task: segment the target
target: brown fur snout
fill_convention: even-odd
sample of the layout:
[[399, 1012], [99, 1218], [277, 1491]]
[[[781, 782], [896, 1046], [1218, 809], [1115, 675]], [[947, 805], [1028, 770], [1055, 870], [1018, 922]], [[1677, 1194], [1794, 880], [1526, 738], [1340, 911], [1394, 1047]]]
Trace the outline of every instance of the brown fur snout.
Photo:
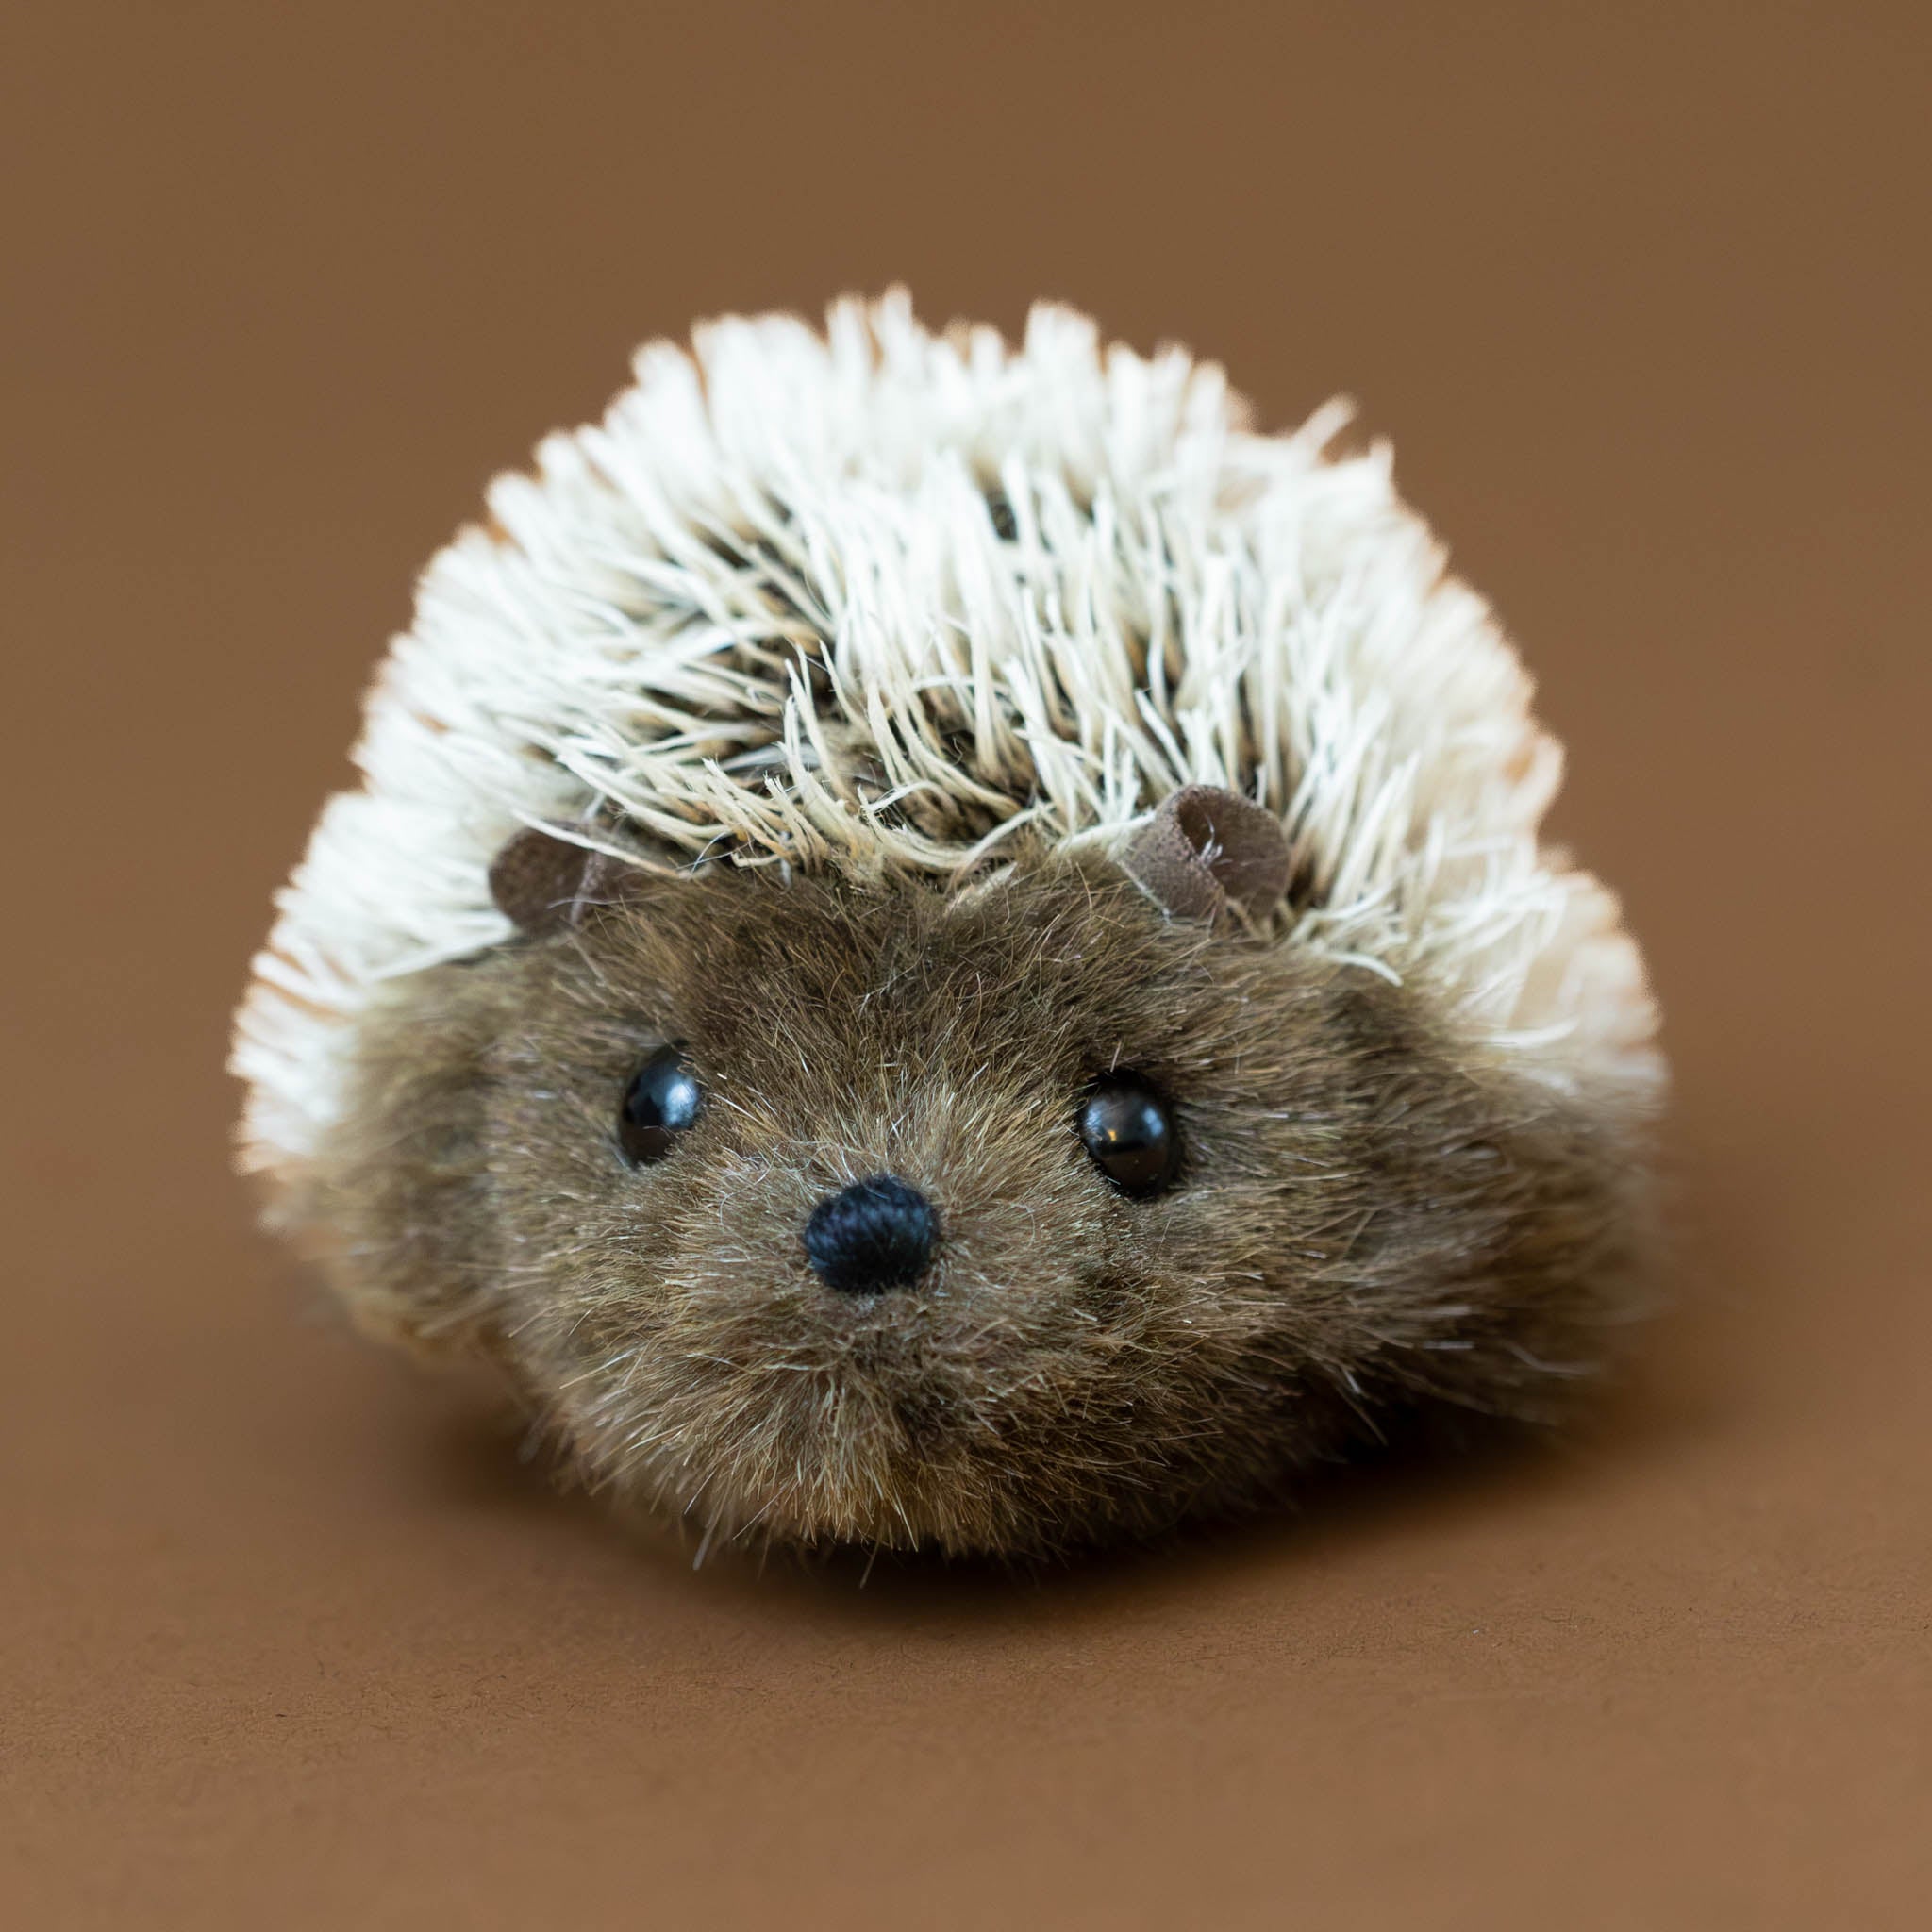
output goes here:
[[[714, 1059], [720, 1107], [663, 1171], [638, 1183], [671, 1196], [631, 1266], [599, 1224], [593, 1237], [607, 1255], [591, 1295], [571, 1294], [572, 1332], [540, 1324], [556, 1360], [558, 1423], [593, 1468], [684, 1500], [700, 1496], [705, 1515], [809, 1538], [906, 1541], [1009, 1539], [1031, 1493], [1065, 1458], [1053, 1435], [1068, 1400], [1115, 1408], [1124, 1301], [1151, 1292], [1121, 1224], [1130, 1208], [1093, 1181], [1069, 1126], [1070, 1093], [1028, 1068], [979, 1066], [970, 1080], [954, 1072], [947, 1036], [919, 1014], [928, 1038], [886, 1047], [890, 1018], [841, 1083], [832, 1038], [801, 1041], [791, 1082], [774, 1077], [785, 1044], [770, 1035]], [[871, 1293], [843, 1291], [815, 1272], [804, 1236], [815, 1211], [844, 1190], [889, 1172], [929, 1202], [942, 1232], [916, 1283]], [[732, 1104], [741, 1057], [766, 1062], [758, 1107]], [[592, 1373], [574, 1379], [572, 1367], [591, 1334], [602, 1351]]]
[[[719, 1533], [1004, 1550], [1051, 1549], [1253, 1499], [1381, 1410], [1432, 1399], [1537, 1412], [1558, 1370], [1593, 1359], [1626, 1269], [1630, 1172], [1617, 1133], [1464, 1052], [1425, 994], [1161, 913], [1132, 885], [1042, 862], [958, 899], [924, 885], [867, 890], [748, 875], [646, 881], [575, 926], [403, 982], [366, 1024], [354, 1103], [325, 1158], [315, 1206], [343, 1240], [346, 1289], [375, 1320], [435, 1345], [483, 1348], [504, 1363], [592, 1482], [675, 1506]], [[1075, 1116], [1094, 1079], [1130, 1073], [1170, 1102], [1179, 1152], [1169, 1184], [1141, 1197], [1111, 1185], [1084, 1147]], [[675, 1046], [703, 1103], [660, 1156], [634, 1164], [617, 1126], [637, 1070]], [[885, 1245], [849, 1274], [809, 1240], [815, 1214], [885, 1178], [902, 1189], [849, 1241]]]

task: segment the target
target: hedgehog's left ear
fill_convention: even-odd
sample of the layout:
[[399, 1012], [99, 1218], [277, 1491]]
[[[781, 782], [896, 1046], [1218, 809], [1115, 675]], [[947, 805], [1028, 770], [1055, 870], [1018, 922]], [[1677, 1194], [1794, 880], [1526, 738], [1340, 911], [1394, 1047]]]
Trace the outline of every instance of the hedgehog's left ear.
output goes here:
[[[633, 869], [621, 859], [540, 826], [516, 834], [498, 852], [489, 870], [489, 885], [493, 903], [525, 934], [541, 935], [577, 925], [591, 908], [614, 902]], [[576, 827], [589, 834], [591, 826]]]
[[1265, 920], [1274, 909], [1291, 884], [1291, 862], [1287, 839], [1280, 822], [1265, 808], [1224, 789], [1193, 785], [1171, 793], [1127, 847], [1121, 861], [1130, 876], [1174, 917], [1213, 921], [1231, 909], [1251, 922]]

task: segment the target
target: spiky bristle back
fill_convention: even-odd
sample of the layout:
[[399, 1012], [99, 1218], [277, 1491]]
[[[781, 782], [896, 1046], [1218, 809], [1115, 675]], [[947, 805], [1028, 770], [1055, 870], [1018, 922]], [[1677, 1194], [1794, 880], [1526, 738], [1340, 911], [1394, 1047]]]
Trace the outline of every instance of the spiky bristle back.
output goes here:
[[331, 800], [288, 888], [239, 1017], [233, 1068], [249, 1086], [242, 1163], [293, 1180], [341, 1108], [346, 1041], [373, 986], [507, 937], [486, 885], [490, 858], [519, 826], [594, 821], [677, 859], [963, 882], [1027, 844], [1119, 846], [1166, 793], [1191, 781], [1237, 789], [1282, 817], [1307, 890], [1281, 938], [1446, 990], [1468, 1034], [1552, 1082], [1644, 1090], [1659, 1076], [1641, 965], [1607, 892], [1539, 845], [1538, 826], [1559, 780], [1560, 753], [1529, 717], [1529, 684], [1484, 603], [1444, 573], [1441, 548], [1393, 491], [1388, 448], [1335, 459], [1326, 448], [1348, 412], [1331, 405], [1292, 436], [1254, 435], [1218, 369], [1171, 349], [1150, 359], [1101, 343], [1085, 318], [1041, 306], [1016, 350], [986, 327], [928, 333], [898, 294], [836, 306], [823, 336], [793, 317], [725, 320], [698, 331], [692, 351], [654, 343], [602, 424], [543, 441], [532, 475], [500, 477], [489, 492], [491, 525], [466, 530], [425, 573], [412, 628], [397, 640], [369, 698], [358, 788]]

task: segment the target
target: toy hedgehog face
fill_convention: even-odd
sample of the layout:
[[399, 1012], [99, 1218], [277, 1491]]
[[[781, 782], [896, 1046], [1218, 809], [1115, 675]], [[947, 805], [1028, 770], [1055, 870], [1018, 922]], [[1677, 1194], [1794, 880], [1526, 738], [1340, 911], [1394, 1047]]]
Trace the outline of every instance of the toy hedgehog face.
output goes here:
[[937, 341], [894, 304], [836, 314], [828, 342], [786, 321], [722, 325], [702, 348], [707, 382], [659, 349], [603, 428], [545, 445], [541, 479], [492, 491], [497, 525], [446, 553], [371, 700], [364, 789], [330, 804], [242, 1011], [234, 1063], [252, 1086], [243, 1158], [276, 1182], [275, 1214], [327, 1257], [346, 1303], [377, 1331], [496, 1360], [593, 1484], [686, 1514], [712, 1537], [1050, 1553], [1265, 1499], [1291, 1472], [1434, 1403], [1542, 1416], [1625, 1311], [1644, 1219], [1643, 1131], [1661, 1074], [1641, 966], [1607, 892], [1536, 842], [1557, 766], [1506, 645], [1389, 490], [1384, 456], [1329, 462], [1322, 440], [1247, 436], [1211, 371], [1097, 352], [1084, 324], [1043, 310], [1018, 355], [981, 333]]
[[356, 1101], [325, 1158], [327, 1212], [404, 1326], [482, 1343], [510, 1368], [595, 1477], [691, 1512], [710, 1531], [1013, 1552], [1061, 1547], [1252, 1498], [1373, 1410], [1434, 1396], [1537, 1407], [1549, 1367], [1588, 1352], [1621, 1269], [1624, 1195], [1614, 1155], [1584, 1120], [1453, 1051], [1412, 992], [1245, 936], [1234, 921], [1177, 921], [1125, 876], [1043, 859], [961, 898], [920, 887], [870, 891], [736, 876], [680, 881], [599, 873], [609, 904], [577, 907], [520, 947], [406, 984], [366, 1031]]

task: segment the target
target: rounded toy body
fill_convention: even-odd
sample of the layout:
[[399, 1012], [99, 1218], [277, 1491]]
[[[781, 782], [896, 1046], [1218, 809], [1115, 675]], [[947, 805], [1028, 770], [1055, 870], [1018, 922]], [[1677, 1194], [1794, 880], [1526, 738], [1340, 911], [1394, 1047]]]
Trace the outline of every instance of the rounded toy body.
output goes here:
[[1605, 891], [1537, 843], [1558, 767], [1509, 649], [1390, 490], [1386, 452], [1331, 461], [1332, 414], [1287, 440], [1248, 435], [1211, 369], [1098, 351], [1079, 319], [1042, 309], [1016, 353], [984, 331], [928, 337], [895, 302], [837, 310], [825, 340], [785, 319], [715, 325], [691, 359], [657, 347], [603, 426], [544, 444], [536, 475], [492, 491], [493, 522], [444, 553], [372, 697], [361, 789], [326, 812], [242, 1013], [235, 1065], [252, 1087], [243, 1147], [364, 1321], [391, 1334], [497, 1359], [592, 1481], [675, 1507], [713, 1533], [1013, 1552], [1061, 1548], [1267, 1497], [1290, 1471], [1425, 1403], [1540, 1415], [1625, 1309], [1644, 1221], [1644, 1130], [1662, 1079], [1640, 961]]

